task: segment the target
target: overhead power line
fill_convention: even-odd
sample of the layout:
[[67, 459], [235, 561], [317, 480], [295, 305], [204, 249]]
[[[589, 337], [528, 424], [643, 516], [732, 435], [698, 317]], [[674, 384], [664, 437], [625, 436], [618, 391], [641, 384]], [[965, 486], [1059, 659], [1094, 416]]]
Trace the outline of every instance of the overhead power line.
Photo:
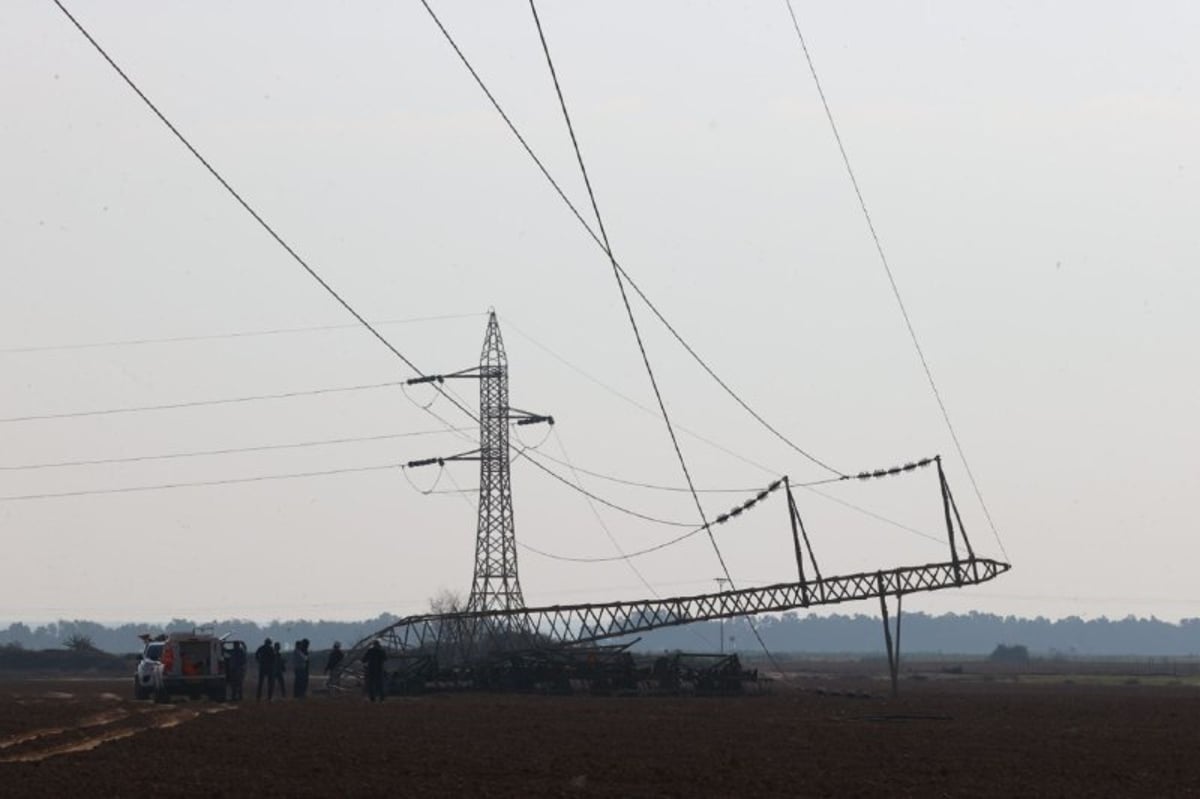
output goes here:
[[98, 495], [132, 493], [197, 487], [220, 486], [243, 483], [306, 478], [343, 474], [400, 469], [405, 468], [400, 462], [380, 465], [342, 468], [305, 472], [260, 475], [238, 478], [231, 478], [202, 481], [191, 481], [111, 488], [18, 495], [0, 496], [0, 502], [32, 501]]
[[[618, 553], [625, 554], [623, 550], [596, 507], [591, 496], [586, 498], [593, 515], [604, 531]], [[642, 585], [656, 598], [661, 598], [661, 594], [644, 576], [632, 559], [624, 557], [625, 562], [628, 567], [637, 577]], [[447, 469], [446, 476], [455, 487], [450, 493], [456, 493], [474, 510], [477, 506], [467, 498], [466, 494], [475, 492], [471, 489], [463, 489], [455, 481], [451, 472]], [[706, 645], [711, 646], [711, 641], [702, 633], [689, 626], [691, 632]], [[569, 461], [569, 457], [556, 431], [554, 436], [564, 456]], [[576, 474], [576, 482], [582, 483]], [[519, 540], [517, 546], [523, 546]], [[436, 491], [432, 493], [444, 493]]]
[[439, 428], [434, 430], [381, 434], [367, 436], [349, 437], [227, 448], [132, 456], [35, 463], [14, 465], [0, 465], [0, 471], [19, 471], [127, 463], [270, 451], [293, 449], [395, 439], [442, 434], [448, 432], [464, 431], [471, 428], [458, 428], [454, 431]]
[[[53, 0], [61, 11], [156, 116], [222, 186], [292, 258], [362, 325], [366, 328], [397, 357], [419, 375], [424, 374], [355, 310], [250, 206], [146, 96], [59, 0]], [[598, 244], [602, 243], [522, 138], [430, 8], [423, 0], [423, 4], [445, 36], [531, 156], [568, 206]], [[613, 509], [645, 520], [659, 522], [664, 521], [632, 510], [603, 499], [535, 461], [524, 453], [520, 453], [540, 470], [567, 486]], [[613, 259], [614, 265], [661, 321], [702, 366], [716, 379], [716, 376], [657, 310], [636, 284]], [[451, 402], [469, 417], [476, 421], [477, 417], [459, 401], [447, 395]], [[799, 452], [823, 466], [820, 462], [813, 458], [772, 428], [774, 433]], [[431, 410], [424, 409], [450, 429], [454, 426]], [[749, 411], [748, 406], [722, 382], [722, 386]], [[761, 416], [750, 412], [761, 421]]]
[[[305, 442], [156, 455], [11, 466], [0, 466], [0, 471], [120, 463], [293, 448], [451, 432], [458, 432], [469, 428], [445, 428], [440, 430]], [[42, 493], [14, 496], [0, 496], [0, 502], [51, 499], [95, 495], [139, 492], [198, 486], [212, 486], [318, 476], [385, 469], [391, 466], [368, 467], [325, 470], [300, 473], [202, 481], [191, 481], [157, 485]], [[623, 514], [646, 521], [670, 527], [694, 527], [694, 523], [665, 519], [641, 512], [606, 499], [581, 486], [571, 482], [526, 456], [527, 460], [552, 477], [568, 485], [588, 499]], [[435, 490], [437, 482], [430, 490], [422, 489], [409, 480], [415, 490], [422, 494], [473, 493], [478, 489], [463, 489], [455, 483], [455, 491]], [[404, 463], [394, 465], [405, 474], [408, 467]], [[446, 477], [454, 482], [450, 470], [442, 470]], [[519, 450], [517, 455], [525, 455], [525, 450]]]
[[172, 403], [44, 414], [0, 418], [0, 424], [133, 413], [172, 410], [196, 407], [232, 404], [339, 393], [356, 392], [404, 385], [402, 380], [340, 387], [324, 388], [206, 400], [200, 400]]
[[[626, 291], [624, 282], [617, 264], [573, 125], [534, 0], [529, 0], [530, 6], [563, 117], [567, 128], [608, 259], [610, 263], [641, 357], [663, 420], [686, 482], [703, 525], [707, 527], [708, 523], [705, 512], [697, 494], [656, 377]], [[723, 558], [718, 550], [717, 555], [723, 566]]]
[[[535, 457], [539, 457], [569, 468], [575, 472], [620, 485], [672, 493], [686, 493], [692, 490], [685, 486], [671, 486], [620, 478], [615, 475], [589, 470], [540, 451]], [[758, 487], [742, 487], [740, 488], [695, 488], [696, 493], [705, 494], [743, 494], [759, 490]], [[792, 483], [792, 487], [803, 487], [841, 482], [843, 478], [833, 477], [822, 480], [805, 483]]]
[[[605, 563], [619, 561], [626, 561], [675, 546], [705, 531], [705, 527], [696, 527], [689, 531], [654, 545], [631, 552], [627, 552], [618, 548], [619, 556], [571, 556], [550, 552], [518, 542], [518, 545], [542, 557], [556, 561], [578, 563]], [[835, 497], [813, 490], [816, 494], [842, 506], [870, 516], [889, 525], [939, 544], [944, 544], [943, 539], [902, 524], [859, 507]]]
[[793, 484], [793, 487], [803, 488], [818, 496], [848, 509], [882, 522], [891, 526], [941, 545], [945, 543], [944, 537], [935, 536], [908, 525], [899, 522], [870, 510], [827, 493], [809, 485], [801, 485]]
[[927, 380], [962, 463], [996, 541], [1007, 561], [1008, 556], [994, 521], [968, 460], [945, 403], [934, 379], [930, 365], [922, 347], [901, 294], [894, 274], [869, 211], [830, 106], [797, 19], [791, 0], [785, 1], [794, 29], [851, 184], [894, 297]]
[[[567, 367], [605, 391], [644, 413], [657, 418], [659, 414], [653, 409], [613, 387], [562, 356], [515, 325], [509, 317], [502, 317], [505, 325]], [[753, 460], [687, 427], [677, 424], [677, 429], [725, 454], [759, 470], [765, 474], [774, 475], [784, 473]]]
[[[535, 0], [528, 0], [546, 60], [585, 186], [596, 219], [604, 249], [609, 261], [655, 397], [686, 483], [701, 520], [702, 528], [706, 533], [723, 572], [731, 587], [735, 587], [730, 571], [712, 530], [696, 489], [669, 415], [625, 288], [625, 283], [609, 239], [567, 106], [541, 21], [538, 15]], [[751, 619], [749, 624], [761, 648], [774, 667], [779, 668], [754, 623]], [[629, 557], [622, 553], [623, 560]]]
[[153, 113], [255, 221], [270, 235], [313, 280], [391, 352], [417, 374], [422, 373], [346, 300], [274, 230], [272, 226], [255, 210], [168, 119], [59, 0], [51, 0]]
[[[104, 59], [168, 129], [243, 208], [313, 279], [398, 358], [418, 375], [425, 375], [322, 278], [232, 187], [146, 96], [59, 0], [54, 0], [55, 4]], [[769, 425], [724, 383], [680, 336], [614, 258], [613, 265], [660, 321], [703, 368], [741, 405], [790, 447], [819, 465], [838, 475], [843, 474], [811, 456]], [[598, 245], [604, 247], [603, 242], [591, 228], [529, 147], [428, 5], [421, 1], [460, 58], [528, 153], [568, 207]], [[518, 452], [518, 456], [523, 456], [538, 469], [564, 485], [612, 509], [644, 520], [672, 525], [689, 526], [678, 522], [670, 522], [637, 512], [602, 498], [534, 460], [526, 453]], [[189, 483], [14, 497], [7, 500], [30, 499], [47, 499], [52, 497], [154, 490], [184, 486]], [[206, 482], [202, 485], [222, 485], [231, 483], [313, 476], [389, 468], [383, 466], [352, 470], [333, 470], [292, 475], [252, 477]], [[435, 385], [436, 389], [448, 398], [453, 405], [477, 423], [479, 419], [464, 404]], [[33, 419], [96, 414], [96, 411], [79, 414], [48, 415], [43, 417], [25, 417], [0, 421], [24, 421]], [[427, 413], [451, 430], [457, 428], [435, 412], [425, 407]], [[177, 404], [169, 407], [189, 407], [194, 405], [221, 404], [229, 400]], [[258, 397], [236, 398], [233, 402], [277, 398], [264, 395]], [[285, 396], [295, 396], [332, 391], [323, 389], [311, 392], [292, 392]], [[100, 413], [124, 413], [142, 409], [111, 409]], [[147, 407], [143, 410], [158, 410], [166, 407]], [[358, 390], [354, 388], [333, 390]]]
[[[930, 540], [939, 541], [943, 540], [863, 507], [817, 490], [820, 485], [839, 483], [855, 475], [845, 475], [825, 480], [798, 482], [793, 482], [791, 486], [803, 489], [817, 496], [873, 519], [884, 522], [896, 528]], [[511, 319], [505, 317], [504, 321], [508, 327], [564, 365], [604, 390], [646, 414], [658, 417], [654, 410], [619, 391], [562, 356], [514, 324]], [[716, 449], [768, 475], [778, 475], [784, 472], [755, 461], [738, 452], [683, 426], [678, 426], [679, 430]], [[592, 473], [592, 476], [600, 477], [600, 473]], [[550, 457], [543, 453], [538, 453], [543, 457]], [[589, 472], [576, 468], [583, 473]]]
[[665, 328], [708, 375], [751, 416], [791, 449], [818, 466], [840, 476], [841, 472], [802, 448], [767, 421], [721, 378], [670, 323], [623, 267], [613, 257], [606, 244], [604, 237], [597, 233], [564, 191], [508, 115], [427, 1], [421, 0], [423, 6], [450, 46], [524, 150], [559, 197], [594, 242], [612, 259], [614, 267]]
[[[622, 560], [643, 586], [655, 597], [661, 598], [661, 596], [625, 551], [614, 535], [593, 501], [588, 497], [587, 502], [593, 516]], [[552, 426], [553, 435], [566, 464], [574, 473], [576, 481], [582, 483], [577, 470], [571, 461], [561, 437]]]
[[[816, 489], [820, 486], [846, 482], [845, 478], [835, 478], [805, 482], [792, 482], [791, 487], [805, 489], [819, 497], [866, 516], [917, 536], [939, 543], [943, 543], [943, 539], [892, 519], [873, 511]], [[618, 484], [668, 492], [687, 492], [688, 488], [680, 486], [666, 486], [629, 480], [575, 466], [541, 451], [537, 456], [562, 465], [566, 465], [575, 472]], [[747, 488], [709, 489], [696, 489], [698, 493], [746, 493], [759, 490], [748, 486]]]
[[[784, 485], [784, 480], [780, 478], [764, 489], [758, 490], [754, 496], [717, 517], [711, 525], [707, 522], [687, 532], [657, 544], [632, 552], [627, 553], [618, 548], [619, 556], [565, 556], [547, 552], [531, 547], [526, 547], [536, 554], [555, 560], [583, 563], [594, 563], [613, 562], [619, 560], [628, 560], [665, 549], [678, 544], [702, 532], [706, 532], [711, 539], [713, 535], [713, 528], [738, 519], [742, 514], [756, 507]], [[731, 587], [736, 588], [732, 579], [727, 572], [726, 577]]]
[[[107, 52], [59, 0], [52, 0], [70, 22], [160, 121], [205, 169], [280, 247], [316, 282], [396, 357], [420, 377], [427, 376], [322, 278], [319, 273], [298, 254], [201, 154], [121, 68]], [[663, 521], [602, 499], [542, 464], [528, 458], [526, 459], [538, 469], [564, 485], [621, 512], [651, 521]], [[460, 411], [478, 424], [478, 416], [437, 383], [432, 386]], [[454, 426], [427, 406], [425, 411], [450, 429]], [[524, 456], [518, 449], [518, 456]]]
[[[104, 341], [0, 348], [0, 354], [19, 354], [149, 345], [272, 336], [336, 330], [357, 329], [361, 327], [358, 323], [343, 323], [339, 324], [319, 325], [229, 332], [183, 336], [138, 338]], [[378, 320], [372, 323], [377, 326], [382, 326], [472, 318], [485, 315], [478, 312], [446, 315]]]
[[542, 557], [560, 562], [583, 563], [587, 564], [608, 563], [619, 561], [631, 562], [632, 559], [663, 550], [681, 543], [704, 531], [705, 527], [697, 527], [690, 531], [653, 546], [631, 552], [622, 551], [616, 556], [567, 556], [549, 552], [535, 547], [523, 541], [518, 541], [517, 546]]

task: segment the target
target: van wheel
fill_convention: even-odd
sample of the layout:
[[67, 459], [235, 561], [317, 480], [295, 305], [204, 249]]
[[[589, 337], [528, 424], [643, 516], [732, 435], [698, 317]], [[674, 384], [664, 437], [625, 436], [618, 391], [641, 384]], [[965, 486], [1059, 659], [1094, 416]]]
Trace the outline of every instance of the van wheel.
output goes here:
[[133, 693], [134, 699], [138, 701], [143, 701], [150, 698], [150, 693], [147, 689], [143, 688], [135, 677]]
[[165, 691], [160, 689], [154, 692], [154, 702], [157, 704], [163, 704], [169, 702], [169, 694]]

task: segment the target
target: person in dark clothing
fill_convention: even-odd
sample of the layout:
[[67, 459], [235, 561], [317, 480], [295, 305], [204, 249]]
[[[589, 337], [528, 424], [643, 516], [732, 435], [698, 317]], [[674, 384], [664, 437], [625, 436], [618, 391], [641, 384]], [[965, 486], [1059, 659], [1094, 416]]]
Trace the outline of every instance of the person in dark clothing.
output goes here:
[[277, 684], [281, 698], [286, 698], [286, 687], [284, 679], [284, 675], [286, 668], [286, 661], [281, 649], [281, 642], [275, 642], [273, 654], [273, 682]]
[[332, 649], [329, 654], [325, 665], [324, 672], [327, 678], [335, 673], [343, 661], [345, 656], [341, 646], [340, 642], [335, 642]]
[[267, 638], [264, 643], [256, 651], [255, 656], [258, 669], [257, 700], [262, 699], [264, 681], [266, 681], [268, 702], [273, 698], [275, 667], [275, 650], [272, 646], [271, 638]]
[[373, 702], [385, 700], [384, 664], [387, 658], [387, 653], [380, 641], [376, 638], [364, 653], [361, 659], [366, 665], [366, 683], [369, 700]]
[[228, 654], [226, 666], [226, 674], [228, 686], [228, 695], [230, 700], [239, 701], [243, 700], [243, 686], [245, 675], [247, 657], [245, 644], [239, 641], [233, 643], [232, 647]]
[[297, 641], [292, 655], [293, 675], [293, 698], [298, 699], [304, 699], [307, 693], [309, 672], [309, 643], [307, 638]]
[[327, 690], [329, 686], [329, 678], [337, 673], [337, 669], [341, 667], [343, 660], [346, 660], [346, 654], [342, 649], [342, 641], [334, 641], [334, 648], [329, 650], [329, 656], [325, 660], [325, 686]]
[[345, 658], [345, 655], [340, 642], [334, 642], [333, 647], [327, 656], [324, 668], [325, 682], [327, 692], [335, 692], [339, 686], [335, 683], [331, 684], [331, 679], [336, 676]]

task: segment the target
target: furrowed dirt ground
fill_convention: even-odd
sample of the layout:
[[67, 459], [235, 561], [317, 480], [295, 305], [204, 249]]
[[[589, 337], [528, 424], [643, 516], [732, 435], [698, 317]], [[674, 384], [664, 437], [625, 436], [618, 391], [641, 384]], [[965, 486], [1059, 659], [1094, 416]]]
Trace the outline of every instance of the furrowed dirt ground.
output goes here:
[[0, 681], [0, 796], [231, 796], [235, 795], [582, 796], [1200, 796], [1200, 689], [1186, 684], [1149, 685], [1110, 681], [936, 679], [904, 682], [901, 699], [886, 699], [886, 682], [837, 678], [780, 684], [770, 695], [738, 697], [611, 697], [462, 694], [396, 698], [375, 706], [355, 697], [231, 704], [196, 701], [163, 706], [128, 700], [129, 681]]

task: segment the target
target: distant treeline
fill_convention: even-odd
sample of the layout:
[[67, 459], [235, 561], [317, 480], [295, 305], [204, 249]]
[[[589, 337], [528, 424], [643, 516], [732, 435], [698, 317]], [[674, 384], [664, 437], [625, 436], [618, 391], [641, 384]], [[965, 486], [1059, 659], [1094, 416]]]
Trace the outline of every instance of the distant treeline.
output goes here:
[[394, 622], [399, 618], [387, 613], [375, 618], [353, 622], [289, 620], [260, 623], [248, 620], [234, 619], [208, 623], [185, 619], [173, 619], [167, 622], [128, 623], [114, 626], [83, 620], [65, 620], [34, 627], [20, 623], [11, 624], [6, 630], [0, 630], [0, 646], [17, 646], [27, 649], [43, 649], [64, 648], [69, 641], [85, 637], [95, 648], [112, 653], [140, 652], [142, 645], [137, 636], [142, 633], [153, 634], [170, 631], [190, 631], [196, 628], [210, 629], [218, 635], [230, 633], [231, 638], [246, 641], [255, 647], [266, 637], [283, 642], [286, 649], [302, 638], [308, 638], [313, 649], [326, 649], [338, 641], [348, 646]]
[[[1085, 620], [1075, 617], [1055, 620], [974, 613], [931, 616], [921, 612], [903, 615], [902, 645], [905, 652], [988, 655], [1000, 644], [1023, 645], [1034, 655], [1186, 656], [1200, 654], [1200, 619], [1186, 619], [1176, 624], [1152, 618], [1097, 619]], [[884, 649], [880, 619], [864, 615], [804, 616], [788, 612], [779, 617], [764, 617], [758, 621], [759, 632], [770, 649], [780, 653], [810, 653], [876, 654]], [[166, 623], [138, 623], [110, 626], [88, 621], [64, 621], [33, 627], [16, 622], [0, 632], [0, 644], [33, 649], [63, 648], [73, 636], [84, 636], [98, 649], [119, 654], [139, 650], [138, 633], [193, 629], [198, 622], [176, 618]], [[307, 638], [314, 649], [326, 649], [337, 640], [348, 646], [397, 620], [395, 616], [388, 614], [358, 622], [293, 620], [261, 623], [245, 620], [228, 620], [209, 625], [217, 634], [227, 633], [255, 645], [268, 636], [289, 648], [296, 639]], [[664, 629], [642, 635], [636, 649], [714, 651], [720, 648], [720, 625], [714, 621]], [[724, 623], [726, 649], [752, 652], [758, 649], [753, 633], [744, 619]]]
[[[1185, 619], [1177, 623], [1131, 616], [1118, 620], [1103, 618], [1088, 620], [1075, 617], [1053, 620], [1042, 617], [1030, 618], [979, 613], [931, 615], [917, 612], [902, 615], [902, 648], [909, 653], [931, 653], [988, 655], [1000, 644], [1025, 646], [1034, 655], [1127, 656], [1183, 656], [1200, 654], [1200, 618]], [[880, 618], [862, 615], [804, 616], [787, 612], [780, 617], [765, 617], [757, 621], [758, 632], [771, 651], [816, 654], [826, 653], [873, 654], [884, 651], [882, 624]], [[638, 648], [661, 649], [717, 649], [720, 641], [719, 624], [712, 622], [687, 627], [662, 629], [643, 635]], [[760, 648], [746, 620], [725, 622], [726, 650], [754, 652]]]

